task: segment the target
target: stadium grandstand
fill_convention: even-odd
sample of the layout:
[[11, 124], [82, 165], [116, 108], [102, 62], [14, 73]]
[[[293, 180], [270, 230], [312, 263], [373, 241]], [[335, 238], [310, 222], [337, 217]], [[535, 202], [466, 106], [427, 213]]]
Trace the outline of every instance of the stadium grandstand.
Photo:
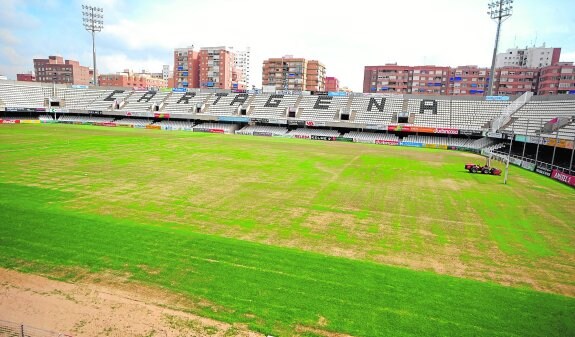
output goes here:
[[422, 96], [414, 95], [349, 93], [345, 96], [317, 95], [269, 94], [191, 89], [187, 91], [143, 91], [112, 88], [97, 88], [4, 81], [0, 81], [0, 123], [66, 123], [171, 130], [298, 138], [331, 141], [341, 141], [470, 151], [502, 159], [506, 156], [511, 163], [548, 176], [555, 170], [575, 176], [573, 161], [575, 137], [575, 99], [572, 95], [538, 96], [527, 94], [516, 97], [498, 96], [470, 97]]

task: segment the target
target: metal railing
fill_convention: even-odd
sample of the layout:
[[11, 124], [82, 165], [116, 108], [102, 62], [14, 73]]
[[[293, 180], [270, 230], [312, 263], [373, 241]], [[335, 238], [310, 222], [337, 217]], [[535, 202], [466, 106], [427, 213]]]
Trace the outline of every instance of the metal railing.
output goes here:
[[491, 131], [496, 132], [507, 123], [511, 120], [511, 116], [518, 110], [522, 107], [530, 100], [533, 95], [533, 92], [526, 92], [510, 104], [506, 106], [501, 115], [493, 119], [491, 126]]
[[[527, 157], [523, 157], [519, 155], [511, 154], [510, 157], [518, 160], [523, 162], [527, 162], [535, 164], [535, 166], [545, 168], [551, 170], [556, 169], [562, 172], [571, 174], [574, 170], [567, 167], [556, 165], [538, 160], [537, 161], [531, 158]], [[508, 154], [507, 152], [497, 151], [498, 150], [493, 150], [489, 151], [504, 158], [507, 158]]]
[[64, 333], [45, 330], [14, 322], [0, 320], [0, 337], [72, 337], [72, 335]]

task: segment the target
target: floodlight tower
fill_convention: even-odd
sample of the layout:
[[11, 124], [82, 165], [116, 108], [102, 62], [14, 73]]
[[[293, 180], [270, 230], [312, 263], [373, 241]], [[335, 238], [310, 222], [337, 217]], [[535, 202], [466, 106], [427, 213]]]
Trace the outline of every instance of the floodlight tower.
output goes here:
[[284, 83], [283, 84], [283, 88], [285, 92], [283, 93], [286, 94], [287, 94], [287, 90], [289, 89], [288, 80], [289, 67], [287, 62], [285, 60], [284, 62], [284, 57], [282, 57], [282, 63], [283, 79]]
[[95, 33], [100, 32], [103, 28], [104, 20], [103, 12], [103, 8], [99, 7], [92, 6], [86, 5], [82, 5], [83, 22], [84, 26], [87, 31], [92, 33], [93, 51], [93, 82], [96, 87], [98, 84], [97, 79], [96, 60], [95, 37]]
[[488, 9], [487, 14], [489, 14], [492, 19], [497, 21], [497, 29], [491, 67], [489, 78], [488, 96], [493, 94], [493, 89], [495, 73], [495, 64], [500, 32], [502, 22], [512, 15], [513, 5], [512, 7], [513, 0], [492, 0], [488, 5]]

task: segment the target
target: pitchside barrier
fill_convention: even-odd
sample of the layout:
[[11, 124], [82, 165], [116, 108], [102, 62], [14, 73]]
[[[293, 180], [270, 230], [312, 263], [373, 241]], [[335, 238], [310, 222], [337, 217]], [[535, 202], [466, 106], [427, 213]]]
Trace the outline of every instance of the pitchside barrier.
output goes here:
[[[546, 176], [564, 183], [575, 188], [575, 175], [573, 175], [566, 173], [569, 169], [545, 163], [536, 163], [529, 159], [521, 159], [514, 156], [509, 156], [509, 163], [527, 170]], [[496, 152], [482, 151], [481, 155], [494, 159], [503, 163], [507, 162], [508, 155], [501, 152]]]
[[[185, 127], [166, 125], [162, 125], [161, 128], [161, 130], [174, 131], [193, 131], [191, 127]], [[139, 126], [135, 126], [133, 127], [137, 127]]]
[[[0, 320], [0, 336], [3, 337], [73, 337], [72, 334], [41, 329], [20, 323], [8, 321]], [[168, 337], [168, 331], [160, 328], [149, 325], [148, 332], [134, 331], [129, 328], [124, 328], [120, 330], [114, 329], [105, 329], [104, 327], [105, 336], [114, 337], [137, 336], [149, 336]], [[81, 336], [96, 335], [94, 334], [84, 334]]]
[[564, 173], [556, 169], [553, 169], [551, 174], [551, 178], [552, 178], [559, 181], [571, 186], [575, 187], [575, 176]]
[[45, 330], [14, 322], [0, 320], [0, 336], [13, 337], [72, 337], [72, 335], [59, 332]]
[[423, 147], [424, 145], [423, 143], [415, 142], [405, 142], [404, 141], [400, 142], [401, 147], [402, 146], [415, 147]]
[[373, 142], [376, 144], [383, 145], [390, 145], [395, 146], [399, 144], [399, 142], [395, 140], [381, 140], [377, 139]]
[[[524, 169], [538, 173], [562, 182], [568, 185], [575, 187], [575, 176], [567, 173], [568, 169], [543, 163], [535, 163], [526, 159], [521, 159], [511, 156], [508, 162]], [[399, 142], [391, 140], [374, 140], [373, 143], [387, 145], [398, 145], [412, 147], [419, 147], [468, 151], [477, 153], [478, 150], [468, 148], [435, 144], [430, 144], [415, 142]], [[330, 141], [361, 142], [367, 142], [362, 140], [343, 137], [339, 137], [308, 135], [292, 135], [288, 134], [282, 135], [272, 134], [265, 132], [254, 132], [254, 136], [266, 136], [307, 139]], [[28, 120], [6, 120], [0, 119], [0, 124], [27, 124], [50, 123], [82, 124], [111, 127], [115, 127], [120, 126], [113, 122], [82, 122], [60, 121], [56, 120], [50, 121]], [[142, 128], [158, 130], [181, 130], [198, 132], [219, 133], [225, 133], [224, 129], [183, 128], [155, 125], [122, 125], [121, 126], [131, 128]], [[504, 163], [507, 161], [507, 155], [491, 151], [481, 150], [481, 154], [487, 157], [491, 157]], [[415, 131], [415, 127], [409, 127], [401, 128], [397, 126], [388, 126], [394, 131]], [[433, 128], [435, 133], [455, 133], [455, 129], [441, 128]], [[575, 145], [566, 141], [564, 143], [557, 142], [557, 146], [562, 147], [571, 148]], [[156, 114], [158, 118], [169, 118], [169, 114]], [[547, 139], [543, 143], [546, 145], [555, 145], [555, 143]], [[430, 131], [423, 128], [417, 128], [417, 131]]]

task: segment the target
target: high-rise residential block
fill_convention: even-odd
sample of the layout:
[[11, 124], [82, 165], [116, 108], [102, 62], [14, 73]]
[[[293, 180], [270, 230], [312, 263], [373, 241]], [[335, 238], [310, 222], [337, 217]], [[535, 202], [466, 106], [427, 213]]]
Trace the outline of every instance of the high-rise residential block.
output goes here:
[[505, 52], [497, 54], [495, 64], [496, 68], [509, 67], [515, 67], [538, 68], [556, 64], [560, 60], [561, 48], [547, 48], [543, 46], [541, 47], [527, 47], [522, 49], [518, 48], [509, 49]]
[[46, 59], [33, 59], [34, 67], [34, 71], [36, 75], [36, 81], [60, 84], [68, 84], [87, 85], [91, 84], [90, 68], [80, 65], [78, 61], [70, 60], [65, 60], [60, 56], [50, 56]]
[[174, 50], [173, 86], [177, 88], [199, 88], [199, 53], [195, 51], [193, 46], [185, 48], [178, 48]]
[[322, 63], [316, 60], [307, 60], [303, 58], [295, 58], [290, 54], [280, 58], [270, 58], [263, 61], [262, 76], [262, 84], [265, 86], [275, 86], [276, 90], [315, 91], [325, 91], [325, 78], [326, 68]]

